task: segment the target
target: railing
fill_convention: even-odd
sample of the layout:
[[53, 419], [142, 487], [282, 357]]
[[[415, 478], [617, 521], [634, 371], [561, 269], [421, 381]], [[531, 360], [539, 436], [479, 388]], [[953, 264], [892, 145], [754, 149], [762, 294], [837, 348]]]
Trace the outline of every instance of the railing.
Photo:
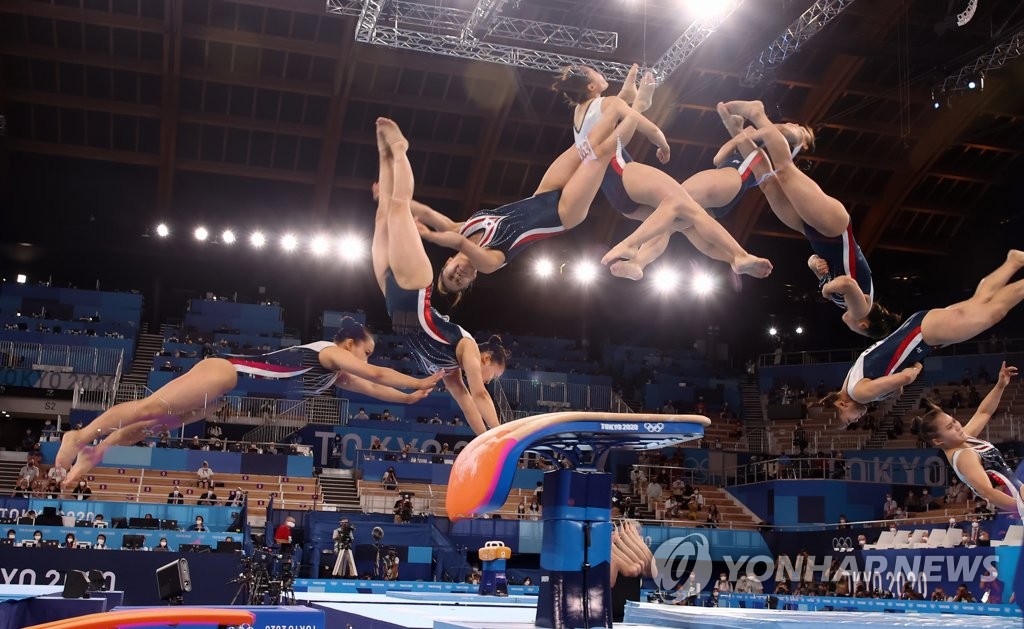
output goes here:
[[533, 412], [550, 412], [562, 410], [596, 410], [600, 411], [611, 410], [614, 405], [614, 395], [610, 385], [589, 385], [559, 382], [549, 383], [512, 379], [498, 379], [494, 388], [500, 388], [512, 409], [534, 409]]
[[[298, 424], [312, 423], [334, 425], [345, 424], [349, 409], [349, 402], [346, 398], [323, 397], [312, 397], [299, 400], [240, 396], [225, 396], [209, 403], [218, 407], [216, 414], [219, 421], [231, 423], [237, 418], [258, 419], [268, 422], [286, 421]], [[117, 389], [111, 405], [115, 404], [143, 399], [153, 393], [147, 386], [122, 383]]]
[[[844, 348], [812, 351], [786, 352], [775, 354], [760, 354], [758, 362], [759, 367], [844, 362], [853, 362], [864, 349]], [[975, 341], [956, 344], [934, 351], [935, 355], [957, 356], [996, 353], [1011, 353], [1024, 352], [1024, 338], [994, 340], [986, 339], [979, 339]]]
[[0, 345], [0, 367], [7, 368], [33, 369], [42, 366], [50, 368], [62, 368], [75, 373], [85, 374], [116, 375], [123, 358], [123, 350], [111, 348], [97, 348], [81, 346], [57, 345], [4, 341]]

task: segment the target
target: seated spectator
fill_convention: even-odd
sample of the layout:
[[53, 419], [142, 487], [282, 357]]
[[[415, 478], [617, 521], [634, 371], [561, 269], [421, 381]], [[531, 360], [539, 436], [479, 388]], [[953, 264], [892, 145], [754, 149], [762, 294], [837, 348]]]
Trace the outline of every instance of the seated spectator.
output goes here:
[[87, 500], [91, 498], [92, 492], [91, 488], [88, 485], [87, 481], [83, 479], [78, 484], [72, 492], [76, 500]]
[[443, 443], [440, 452], [440, 454], [444, 455], [452, 453], [451, 452], [451, 451], [448, 443]]
[[76, 536], [72, 533], [68, 533], [66, 536], [65, 543], [60, 547], [68, 549], [72, 549], [76, 548]]
[[633, 505], [631, 497], [626, 497], [624, 502], [622, 506], [622, 516], [631, 519], [636, 519], [636, 509], [635, 505]]
[[54, 480], [58, 486], [62, 484], [66, 478], [68, 471], [64, 468], [53, 464], [47, 472], [47, 479]]
[[177, 486], [175, 486], [172, 491], [168, 494], [167, 499], [167, 504], [175, 504], [179, 505], [184, 504], [184, 497]]
[[518, 520], [525, 520], [526, 516], [526, 512], [527, 506], [524, 496], [520, 501], [516, 508], [516, 514]]
[[535, 521], [539, 520], [540, 515], [541, 511], [541, 506], [536, 497], [534, 497], [531, 502], [528, 508], [529, 513], [531, 521]]
[[244, 492], [237, 490], [231, 490], [223, 506], [234, 507], [239, 507], [243, 506], [246, 498]]
[[106, 542], [106, 538], [104, 534], [98, 534], [96, 542], [93, 546], [93, 549], [103, 550], [108, 549]]
[[382, 485], [385, 490], [393, 491], [398, 489], [398, 480], [395, 471], [393, 467], [389, 467], [384, 474], [382, 478]]
[[454, 426], [458, 426], [462, 425], [462, 421], [460, 417], [458, 416], [454, 416], [450, 423], [450, 425]]
[[370, 450], [381, 451], [385, 449], [379, 437], [374, 436], [372, 439], [370, 447]]
[[902, 591], [899, 598], [903, 600], [922, 600], [924, 599], [923, 595], [918, 592], [913, 588], [913, 584], [909, 581], [905, 583]]
[[211, 488], [213, 479], [214, 471], [209, 466], [208, 462], [204, 461], [196, 473], [198, 478], [197, 486]]
[[197, 515], [195, 520], [195, 524], [189, 527], [188, 531], [204, 532], [208, 532], [209, 529], [205, 526], [205, 522], [203, 516]]
[[369, 416], [366, 412], [364, 408], [360, 407], [355, 415], [352, 419], [365, 420], [369, 419]]
[[412, 446], [410, 443], [406, 443], [403, 447], [399, 456], [401, 460], [405, 461], [409, 460], [410, 456], [413, 452]]
[[24, 484], [26, 489], [30, 489], [35, 480], [40, 477], [40, 471], [34, 460], [28, 460], [19, 472], [19, 485]]
[[12, 541], [12, 543], [17, 540], [16, 539], [16, 531], [13, 529], [9, 529], [7, 532], [7, 539]]
[[107, 528], [107, 523], [104, 518], [103, 514], [96, 514], [93, 520], [93, 527], [98, 528]]
[[882, 513], [883, 519], [890, 519], [894, 518], [898, 509], [898, 505], [891, 495], [887, 493], [883, 504]]
[[646, 495], [649, 501], [659, 501], [662, 499], [663, 491], [661, 486], [656, 479], [652, 479], [648, 484], [646, 488]]
[[930, 601], [937, 602], [947, 602], [948, 598], [942, 587], [937, 587], [933, 591], [929, 599]]
[[215, 506], [219, 504], [217, 495], [214, 492], [212, 488], [208, 488], [199, 498], [197, 501], [197, 505]]
[[439, 425], [443, 423], [443, 421], [440, 417], [438, 413], [435, 412], [435, 413], [428, 421], [429, 424], [435, 425]]
[[162, 552], [166, 552], [170, 551], [167, 539], [162, 537], [159, 541], [158, 545], [153, 548], [154, 551]]
[[705, 522], [708, 528], [714, 528], [720, 523], [721, 519], [720, 513], [716, 505], [712, 504], [708, 507]]
[[46, 499], [59, 499], [61, 492], [61, 490], [57, 481], [53, 479], [48, 479], [45, 494]]
[[673, 519], [678, 517], [678, 512], [681, 498], [677, 499], [673, 494], [664, 502], [665, 512], [664, 517], [667, 519]]
[[202, 450], [203, 446], [200, 441], [198, 436], [194, 436], [188, 445], [188, 449], [195, 450]]

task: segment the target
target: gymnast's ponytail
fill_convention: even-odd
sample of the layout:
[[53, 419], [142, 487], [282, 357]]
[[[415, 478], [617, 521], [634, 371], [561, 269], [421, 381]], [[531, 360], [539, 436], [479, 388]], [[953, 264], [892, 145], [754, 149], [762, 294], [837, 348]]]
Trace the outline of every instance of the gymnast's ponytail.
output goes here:
[[342, 318], [338, 332], [334, 336], [333, 341], [336, 345], [350, 339], [357, 342], [362, 341], [370, 337], [370, 333], [364, 325], [351, 317], [347, 316]]
[[933, 445], [932, 440], [939, 437], [939, 417], [945, 413], [940, 407], [929, 400], [923, 400], [929, 409], [925, 414], [920, 417], [922, 421], [919, 430], [919, 438], [929, 445]]
[[570, 106], [574, 107], [588, 100], [590, 96], [588, 87], [591, 81], [580, 66], [564, 66], [551, 85], [551, 90], [559, 94]]
[[490, 356], [490, 362], [497, 365], [504, 366], [512, 353], [503, 346], [501, 337], [497, 335], [492, 335], [486, 342], [479, 344], [479, 350], [482, 357], [485, 353]]

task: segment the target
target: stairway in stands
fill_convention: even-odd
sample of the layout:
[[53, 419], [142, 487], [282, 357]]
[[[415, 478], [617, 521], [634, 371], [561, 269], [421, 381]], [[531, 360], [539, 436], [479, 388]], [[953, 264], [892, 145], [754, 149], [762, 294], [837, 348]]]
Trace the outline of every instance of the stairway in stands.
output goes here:
[[121, 383], [145, 386], [148, 381], [149, 374], [152, 368], [154, 356], [162, 350], [163, 344], [163, 338], [161, 334], [154, 334], [146, 332], [141, 332], [139, 337], [130, 371], [125, 372], [121, 379]]
[[355, 479], [348, 477], [321, 475], [319, 479], [324, 502], [336, 506], [339, 511], [362, 512]]
[[[11, 495], [17, 482], [21, 468], [25, 465], [24, 461], [8, 461], [4, 460], [0, 462], [0, 495], [7, 496]], [[25, 453], [26, 458], [27, 460], [27, 453]]]
[[740, 383], [741, 403], [741, 414], [748, 450], [752, 452], [767, 452], [769, 448], [767, 436], [767, 422], [762, 404], [758, 378], [754, 376], [748, 376]]
[[918, 406], [927, 386], [920, 379], [905, 387], [898, 400], [892, 406], [879, 423], [877, 428], [868, 439], [865, 444], [865, 448], [883, 448], [889, 439], [888, 433], [893, 427], [894, 422], [897, 417], [904, 419], [904, 433], [909, 430], [909, 417]]

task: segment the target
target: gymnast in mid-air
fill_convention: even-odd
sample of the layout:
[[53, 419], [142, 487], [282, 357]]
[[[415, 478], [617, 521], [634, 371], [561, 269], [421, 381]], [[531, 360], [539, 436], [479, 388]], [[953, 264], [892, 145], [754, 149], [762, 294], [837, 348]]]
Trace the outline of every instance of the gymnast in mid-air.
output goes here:
[[[239, 372], [270, 378], [303, 378], [304, 393], [317, 396], [334, 386], [393, 403], [415, 403], [428, 395], [442, 377], [440, 372], [426, 378], [414, 378], [391, 369], [369, 364], [368, 359], [374, 351], [375, 339], [365, 326], [350, 317], [344, 317], [333, 341], [321, 341], [256, 356], [229, 355], [204, 359], [145, 398], [112, 406], [83, 428], [65, 432], [54, 465], [69, 470], [63, 487], [74, 487], [80, 479], [102, 461], [104, 453], [112, 446], [134, 444], [148, 436], [173, 429], [206, 418], [218, 410], [218, 399], [236, 387]], [[275, 363], [275, 357], [299, 352], [316, 353], [318, 364], [310, 368], [288, 368]], [[411, 393], [403, 393], [399, 388], [414, 389]]]
[[[795, 165], [794, 158], [804, 148], [814, 148], [814, 133], [810, 128], [792, 123], [778, 124], [770, 122], [760, 101], [734, 101], [717, 105], [718, 112], [732, 138], [715, 157], [716, 165], [758, 151], [769, 159], [759, 159], [751, 165], [755, 176], [773, 212], [783, 224], [806, 237], [814, 252], [807, 264], [818, 279], [822, 295], [844, 310], [842, 321], [854, 332], [876, 339], [887, 337], [899, 324], [900, 318], [875, 301], [871, 269], [854, 236], [851, 217], [843, 204], [823, 191], [816, 182]], [[744, 129], [745, 120], [753, 123], [753, 128]]]
[[934, 349], [965, 341], [987, 330], [1003, 319], [1011, 309], [1024, 300], [1024, 279], [1011, 282], [1012, 277], [1024, 266], [1024, 251], [1010, 250], [1004, 263], [982, 280], [971, 298], [945, 308], [919, 311], [909, 316], [897, 330], [862, 352], [848, 372], [841, 389], [825, 397], [820, 403], [836, 409], [841, 424], [848, 425], [856, 421], [866, 413], [868, 404], [900, 394], [904, 387], [914, 382], [923, 370], [922, 362]]
[[407, 156], [409, 144], [397, 125], [391, 119], [379, 118], [376, 125], [379, 156], [378, 203], [371, 251], [374, 273], [385, 300], [395, 333], [404, 335], [405, 341], [424, 371], [430, 373], [442, 371], [446, 389], [456, 402], [475, 433], [480, 434], [498, 425], [498, 415], [485, 385], [504, 373], [508, 353], [497, 336], [480, 345], [468, 332], [439, 313], [432, 305], [433, 271], [410, 208], [414, 187], [413, 171]]
[[[592, 139], [596, 163], [582, 168], [576, 149], [569, 148], [551, 164], [532, 196], [494, 209], [478, 211], [462, 222], [457, 222], [421, 203], [413, 201], [411, 207], [424, 240], [457, 251], [445, 263], [439, 274], [437, 288], [444, 294], [455, 294], [455, 301], [470, 286], [478, 273], [490, 274], [503, 267], [530, 245], [543, 239], [553, 237], [575, 227], [584, 221], [602, 182], [605, 168], [615, 154], [618, 136], [632, 136], [637, 129], [658, 148], [659, 159], [666, 161], [670, 158], [670, 149], [663, 133], [639, 113], [620, 102], [622, 115], [614, 120], [609, 116], [605, 123], [594, 129]], [[654, 86], [653, 77], [648, 76], [641, 84], [637, 98], [649, 102]], [[628, 82], [635, 79], [635, 67]]]
[[964, 425], [937, 406], [930, 403], [931, 408], [922, 418], [920, 437], [931, 445], [941, 448], [958, 477], [978, 496], [994, 504], [1002, 511], [1008, 511], [1024, 518], [1024, 497], [1021, 492], [1024, 485], [1009, 466], [997, 448], [979, 436], [998, 407], [1003, 393], [1013, 377], [1017, 375], [1019, 370], [1003, 361], [997, 380], [992, 389], [979, 405], [971, 419]]

